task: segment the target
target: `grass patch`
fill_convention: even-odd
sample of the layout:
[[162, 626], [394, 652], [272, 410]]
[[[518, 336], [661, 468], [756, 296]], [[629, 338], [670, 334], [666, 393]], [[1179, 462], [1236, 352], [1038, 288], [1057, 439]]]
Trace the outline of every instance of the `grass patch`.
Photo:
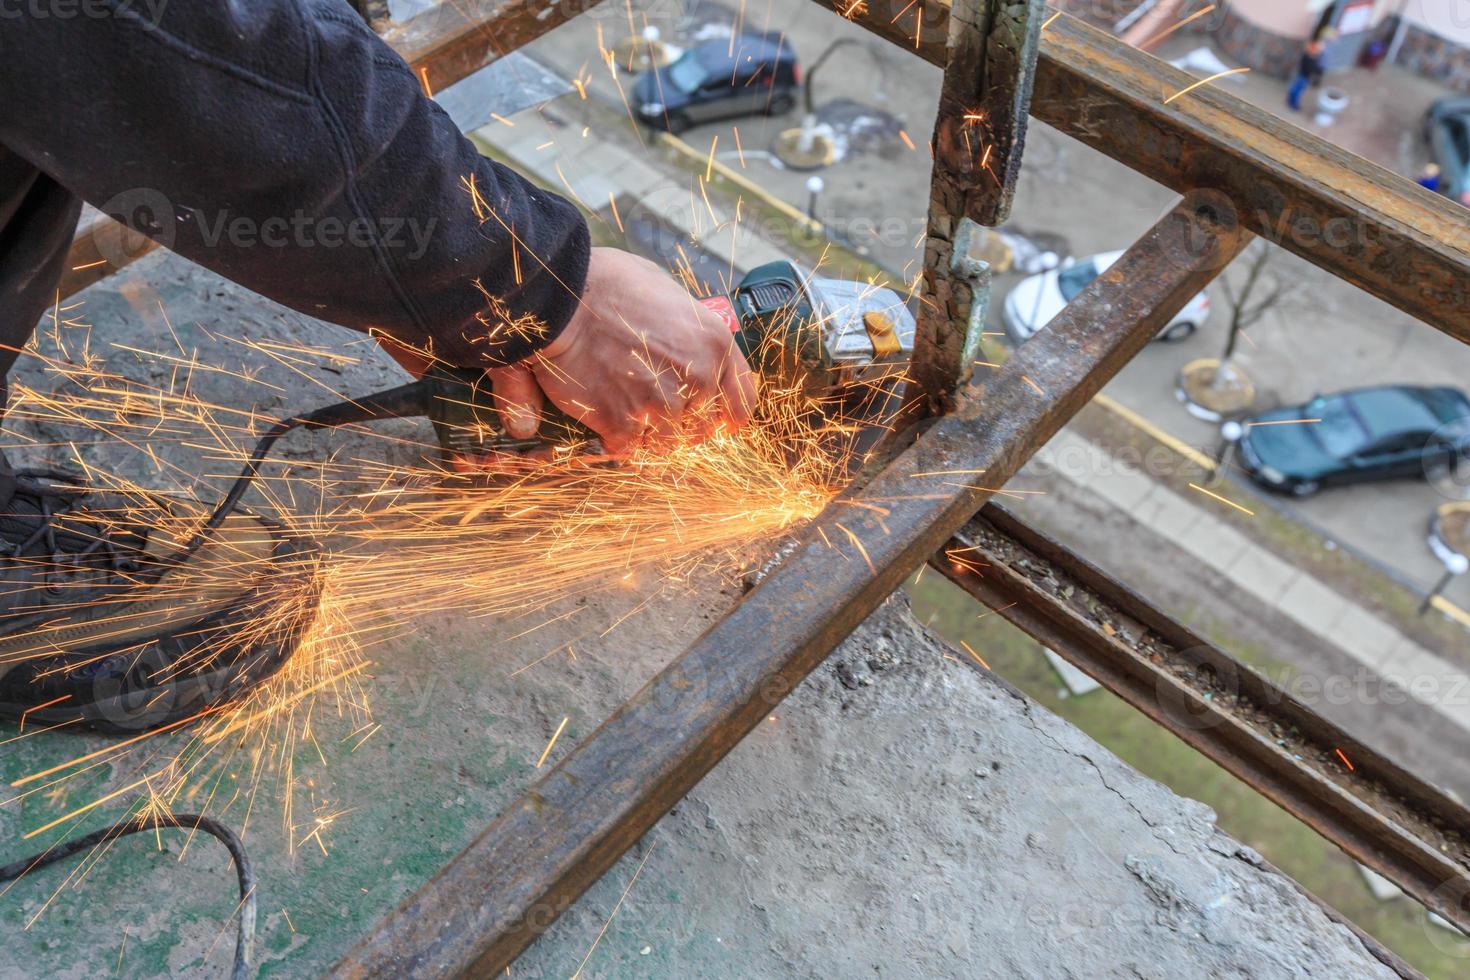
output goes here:
[[[1181, 794], [1212, 806], [1222, 830], [1254, 849], [1426, 975], [1446, 979], [1464, 977], [1470, 964], [1470, 943], [1429, 922], [1424, 908], [1404, 896], [1382, 904], [1372, 897], [1354, 862], [1321, 836], [1105, 689], [1079, 697], [1064, 696], [1061, 682], [1044, 659], [1039, 644], [997, 615], [983, 615], [987, 610], [931, 569], [906, 585], [916, 617], [951, 642], [963, 640], [980, 653], [996, 673], [1115, 753], [1132, 767]], [[1263, 652], [1244, 650], [1241, 658], [1264, 670], [1279, 669]]]

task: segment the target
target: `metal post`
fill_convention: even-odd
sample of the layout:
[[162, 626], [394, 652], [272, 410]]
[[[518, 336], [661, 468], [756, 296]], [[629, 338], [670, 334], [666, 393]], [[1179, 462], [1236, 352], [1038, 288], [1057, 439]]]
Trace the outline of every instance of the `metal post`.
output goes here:
[[1452, 557], [1460, 560], [1446, 562], [1446, 570], [1426, 596], [1417, 611], [1418, 615], [1422, 616], [1430, 609], [1434, 601], [1449, 585], [1456, 577], [1470, 570], [1470, 559], [1460, 555], [1456, 555]]
[[948, 57], [932, 143], [934, 158], [925, 250], [923, 303], [918, 318], [912, 374], [922, 397], [921, 409], [939, 414], [953, 409], [955, 392], [970, 377], [978, 348], [978, 335], [970, 329], [977, 282], [959, 273], [969, 235], [963, 233], [965, 221], [996, 227], [1008, 217], [1019, 171], [1041, 23], [1045, 13], [1044, 0], [954, 0], [949, 17]]

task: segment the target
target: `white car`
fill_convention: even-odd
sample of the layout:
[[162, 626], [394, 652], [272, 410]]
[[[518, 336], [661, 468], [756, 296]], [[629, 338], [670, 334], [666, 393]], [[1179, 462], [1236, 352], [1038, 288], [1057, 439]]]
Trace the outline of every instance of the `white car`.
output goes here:
[[[1057, 269], [1033, 275], [1021, 281], [1008, 295], [1003, 306], [1003, 322], [1008, 337], [1016, 344], [1023, 343], [1047, 324], [1100, 273], [1116, 261], [1123, 253], [1118, 250], [1081, 259], [1069, 260]], [[1186, 305], [1159, 333], [1158, 339], [1170, 341], [1184, 340], [1206, 321], [1209, 311], [1208, 293], [1202, 291], [1192, 298]]]

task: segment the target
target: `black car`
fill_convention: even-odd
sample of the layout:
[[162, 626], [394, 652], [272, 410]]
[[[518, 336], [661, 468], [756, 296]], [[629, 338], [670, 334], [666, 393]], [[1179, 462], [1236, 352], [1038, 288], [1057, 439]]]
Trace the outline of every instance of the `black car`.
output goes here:
[[690, 49], [667, 66], [647, 70], [639, 75], [633, 85], [633, 108], [639, 119], [648, 125], [678, 134], [697, 123], [747, 115], [788, 113], [795, 104], [796, 91], [800, 83], [800, 71], [794, 51], [778, 36], [738, 35], [732, 38], [708, 41]]
[[1240, 463], [1257, 482], [1273, 490], [1307, 497], [1325, 485], [1399, 478], [1424, 478], [1460, 465], [1470, 454], [1470, 398], [1455, 388], [1394, 385], [1353, 390], [1313, 398], [1305, 404], [1279, 408], [1243, 420], [1225, 422], [1221, 434], [1238, 444]]
[[1424, 134], [1432, 157], [1440, 169], [1440, 192], [1456, 200], [1465, 192], [1470, 190], [1470, 96], [1450, 96], [1437, 100], [1429, 110], [1424, 121]]

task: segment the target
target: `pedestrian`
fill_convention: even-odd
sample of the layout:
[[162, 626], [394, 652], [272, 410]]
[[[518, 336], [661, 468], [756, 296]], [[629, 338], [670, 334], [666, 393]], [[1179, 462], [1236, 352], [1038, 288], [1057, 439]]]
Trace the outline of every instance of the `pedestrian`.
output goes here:
[[1433, 192], [1439, 192], [1441, 188], [1441, 172], [1439, 166], [1434, 163], [1430, 163], [1425, 166], [1417, 180], [1418, 184]]
[[1326, 47], [1320, 39], [1314, 38], [1307, 43], [1299, 61], [1295, 77], [1290, 84], [1287, 95], [1287, 104], [1294, 111], [1301, 111], [1301, 100], [1306, 91], [1320, 82], [1323, 72], [1323, 67], [1321, 57]]

